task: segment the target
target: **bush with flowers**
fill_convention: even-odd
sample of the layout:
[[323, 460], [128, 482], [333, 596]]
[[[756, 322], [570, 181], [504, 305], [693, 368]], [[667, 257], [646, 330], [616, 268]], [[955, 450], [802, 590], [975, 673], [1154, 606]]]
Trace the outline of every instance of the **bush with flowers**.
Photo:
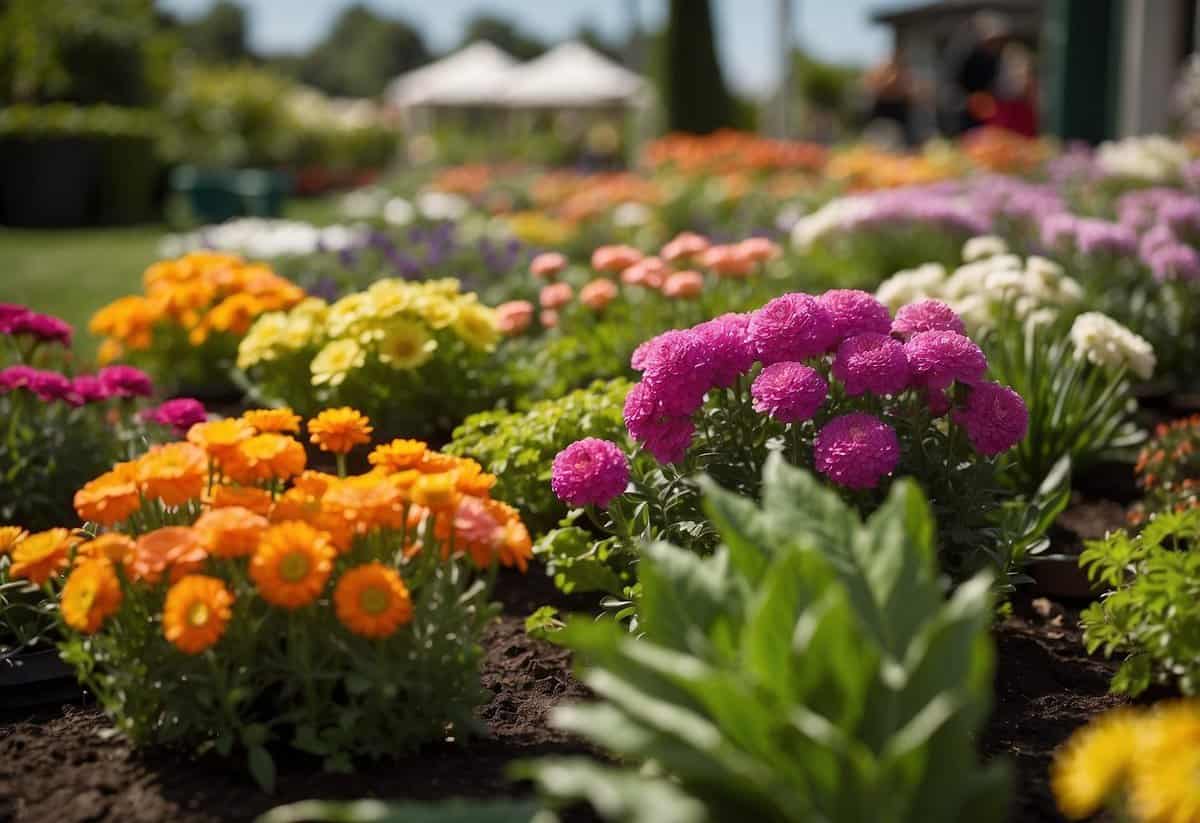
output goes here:
[[1140, 450], [1135, 466], [1138, 485], [1144, 492], [1144, 498], [1132, 508], [1129, 514], [1131, 523], [1140, 526], [1161, 512], [1180, 512], [1200, 506], [1200, 415], [1193, 416], [1157, 426], [1152, 437]]
[[91, 319], [89, 329], [104, 339], [98, 355], [103, 363], [122, 357], [147, 369], [167, 391], [185, 387], [197, 392], [226, 393], [232, 386], [230, 379], [238, 343], [261, 314], [289, 309], [304, 300], [304, 291], [263, 264], [247, 262], [235, 255], [195, 251], [176, 259], [164, 260], [150, 266], [143, 275], [144, 294], [122, 297], [99, 310]]
[[1191, 823], [1200, 818], [1200, 790], [1194, 777], [1200, 769], [1200, 702], [1193, 700], [1168, 700], [1146, 707], [1125, 707], [1113, 709], [1076, 731], [1056, 754], [1051, 770], [1051, 784], [1060, 812], [1070, 820], [1089, 819], [1106, 809], [1117, 819], [1137, 823]]
[[238, 347], [237, 364], [253, 397], [264, 403], [287, 405], [306, 415], [325, 405], [350, 405], [368, 412], [382, 433], [446, 436], [467, 414], [492, 406], [508, 391], [506, 373], [500, 367], [495, 349], [501, 337], [495, 310], [480, 303], [474, 293], [460, 293], [458, 281], [451, 279], [414, 283], [385, 278], [332, 304], [310, 297], [289, 311], [267, 313], [252, 326]]
[[375, 757], [401, 752], [447, 734], [468, 735], [481, 697], [479, 635], [493, 613], [487, 599], [498, 565], [526, 568], [530, 538], [515, 509], [489, 497], [495, 479], [473, 461], [441, 454], [412, 439], [376, 445], [367, 474], [347, 475], [346, 454], [371, 442], [371, 422], [355, 409], [327, 409], [308, 422], [309, 441], [336, 458], [338, 474], [307, 470], [299, 416], [286, 409], [253, 410], [239, 417], [195, 424], [185, 440], [162, 445], [91, 480], [76, 493], [75, 508], [89, 526], [83, 531], [55, 528], [21, 537], [11, 549], [13, 574], [56, 594], [63, 633], [62, 654], [124, 732], [137, 742], [158, 741], [213, 748], [227, 756], [236, 746], [246, 751], [253, 776], [269, 789], [274, 775], [268, 745], [279, 741], [323, 758], [328, 769], [346, 769], [357, 754]]
[[[869, 293], [835, 289], [818, 296], [799, 293], [783, 295], [750, 314], [728, 314], [687, 329], [668, 332], [646, 342], [631, 359], [643, 379], [629, 391], [623, 411], [628, 433], [655, 462], [645, 471], [615, 443], [591, 438], [572, 444], [556, 457], [551, 482], [556, 494], [570, 506], [586, 510], [607, 537], [607, 553], [619, 563], [636, 557], [638, 541], [665, 539], [706, 552], [716, 539], [711, 524], [699, 512], [690, 476], [703, 470], [727, 488], [756, 497], [763, 463], [771, 452], [779, 452], [792, 464], [813, 469], [863, 512], [875, 509], [894, 477], [908, 475], [919, 479], [938, 516], [938, 546], [944, 569], [959, 579], [987, 566], [1002, 574], [1013, 573], [1025, 555], [1045, 544], [1040, 535], [1065, 501], [1065, 487], [1034, 502], [1011, 501], [1001, 483], [1011, 450], [1025, 437], [1029, 416], [1020, 394], [987, 378], [988, 360], [978, 344], [966, 335], [962, 320], [945, 304], [927, 300], [893, 314]], [[556, 542], [577, 543], [581, 527], [574, 525], [543, 540], [544, 551], [554, 555]]]

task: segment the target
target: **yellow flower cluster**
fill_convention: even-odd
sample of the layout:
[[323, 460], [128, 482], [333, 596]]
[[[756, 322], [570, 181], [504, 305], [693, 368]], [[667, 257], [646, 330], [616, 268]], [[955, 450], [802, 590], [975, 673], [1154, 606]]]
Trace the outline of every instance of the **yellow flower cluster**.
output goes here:
[[210, 252], [194, 252], [177, 259], [161, 261], [150, 266], [144, 274], [144, 294], [123, 297], [102, 308], [92, 317], [89, 328], [95, 334], [104, 338], [100, 359], [109, 361], [129, 351], [143, 351], [152, 347], [156, 328], [167, 324], [186, 331], [190, 344], [201, 345], [214, 332], [243, 336], [257, 318], [265, 313], [289, 309], [305, 298], [302, 289], [274, 272], [264, 264], [247, 262], [234, 255]]
[[331, 305], [310, 298], [290, 311], [263, 315], [242, 340], [238, 352], [238, 368], [247, 369], [304, 349], [318, 349], [310, 364], [312, 385], [337, 386], [372, 359], [397, 370], [417, 369], [431, 359], [439, 344], [437, 333], [446, 330], [474, 350], [492, 350], [500, 337], [494, 310], [479, 303], [475, 293], [460, 293], [458, 280], [448, 279], [412, 283], [394, 278], [377, 281], [366, 290], [346, 296]]
[[1107, 713], [1079, 731], [1058, 752], [1052, 770], [1052, 786], [1061, 811], [1070, 819], [1084, 819], [1107, 807], [1121, 810], [1134, 823], [1200, 823], [1200, 699], [1163, 702], [1147, 709], [1122, 708]]
[[[181, 651], [193, 655], [216, 644], [235, 620], [237, 602], [254, 597], [275, 609], [326, 608], [352, 634], [374, 638], [389, 637], [412, 618], [413, 604], [400, 573], [408, 564], [466, 558], [476, 567], [511, 566], [524, 571], [531, 554], [530, 537], [515, 509], [489, 496], [496, 479], [474, 461], [431, 451], [421, 441], [397, 440], [377, 446], [370, 455], [371, 470], [360, 475], [330, 474], [307, 469], [298, 416], [285, 409], [247, 411], [242, 417], [199, 423], [190, 428], [186, 441], [161, 446], [94, 479], [75, 495], [79, 517], [105, 530], [88, 541], [62, 528], [31, 535], [13, 527], [0, 528], [0, 550], [11, 554], [11, 573], [41, 585], [69, 571], [59, 599], [64, 623], [80, 633], [99, 632], [127, 598], [153, 603], [142, 595], [166, 587], [161, 617], [164, 637]], [[307, 423], [311, 442], [340, 456], [370, 442], [371, 422], [354, 409], [328, 409]]]

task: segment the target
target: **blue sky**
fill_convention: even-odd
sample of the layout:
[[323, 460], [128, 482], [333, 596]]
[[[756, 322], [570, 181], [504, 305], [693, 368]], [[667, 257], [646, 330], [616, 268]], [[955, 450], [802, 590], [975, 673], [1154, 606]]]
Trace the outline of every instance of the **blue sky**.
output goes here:
[[[582, 23], [589, 23], [609, 37], [628, 31], [627, 0], [364, 0], [378, 12], [402, 17], [418, 25], [435, 51], [448, 49], [457, 43], [467, 20], [482, 10], [514, 19], [520, 26], [550, 41], [565, 38]], [[761, 93], [771, 87], [778, 69], [776, 22], [777, 0], [712, 0], [718, 24], [718, 43], [728, 79], [742, 92]], [[865, 64], [880, 59], [890, 46], [886, 29], [870, 25], [868, 15], [874, 9], [906, 4], [892, 0], [794, 0], [797, 37], [806, 48], [827, 59]], [[249, 12], [252, 46], [264, 52], [294, 51], [306, 48], [319, 39], [331, 21], [350, 0], [238, 0]], [[665, 18], [667, 0], [636, 0], [645, 26], [657, 26]], [[202, 13], [214, 0], [160, 0], [161, 6], [187, 17]]]

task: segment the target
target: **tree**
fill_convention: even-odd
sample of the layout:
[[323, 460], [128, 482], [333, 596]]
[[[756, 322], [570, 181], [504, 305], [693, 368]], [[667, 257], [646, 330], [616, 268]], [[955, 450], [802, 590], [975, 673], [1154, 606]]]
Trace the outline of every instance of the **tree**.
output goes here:
[[241, 61], [249, 55], [246, 18], [244, 9], [230, 0], [218, 0], [207, 14], [184, 25], [182, 31], [184, 44], [199, 59], [212, 62], [229, 63]]
[[510, 20], [487, 14], [482, 14], [473, 18], [467, 25], [462, 44], [463, 46], [480, 41], [487, 41], [516, 58], [523, 61], [535, 58], [546, 52], [548, 46], [540, 40], [518, 29]]
[[697, 133], [706, 133], [734, 125], [736, 117], [734, 104], [725, 84], [716, 50], [709, 0], [671, 0], [665, 47], [665, 72], [664, 81], [668, 123], [669, 130]]
[[381, 16], [360, 3], [345, 9], [335, 22], [328, 36], [303, 59], [299, 72], [300, 79], [332, 95], [340, 96], [371, 97], [380, 94], [389, 82], [398, 75], [430, 60], [430, 54], [419, 32], [406, 22]]

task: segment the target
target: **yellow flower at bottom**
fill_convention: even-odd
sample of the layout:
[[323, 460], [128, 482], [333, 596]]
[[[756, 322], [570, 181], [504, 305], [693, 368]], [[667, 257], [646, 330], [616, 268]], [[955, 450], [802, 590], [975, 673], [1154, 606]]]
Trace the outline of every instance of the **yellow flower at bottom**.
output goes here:
[[232, 612], [233, 596], [220, 579], [203, 575], [189, 575], [182, 578], [167, 591], [162, 618], [165, 638], [180, 650], [188, 654], [197, 654], [213, 646], [225, 634]]
[[7, 554], [18, 544], [28, 537], [28, 532], [24, 529], [18, 526], [2, 526], [0, 529], [0, 556]]
[[250, 563], [250, 574], [263, 598], [274, 605], [289, 609], [299, 608], [312, 602], [317, 598], [330, 574], [335, 553], [328, 535], [303, 522], [287, 521], [273, 526], [266, 531]]
[[1057, 753], [1051, 771], [1051, 784], [1061, 812], [1070, 819], [1082, 819], [1100, 810], [1125, 784], [1136, 748], [1140, 718], [1133, 710], [1118, 709], [1108, 713], [1075, 733]]
[[1130, 804], [1136, 820], [1146, 823], [1200, 823], [1200, 700], [1179, 700], [1155, 706], [1142, 722], [1145, 729], [1141, 747], [1131, 766], [1132, 775]]
[[392, 635], [399, 626], [410, 621], [412, 617], [412, 606], [409, 592], [396, 571], [380, 563], [369, 563], [351, 569], [344, 573], [336, 586], [334, 594], [335, 608], [338, 619], [351, 633], [370, 638], [382, 638]]
[[92, 634], [99, 630], [105, 620], [119, 609], [123, 596], [119, 580], [111, 562], [105, 559], [89, 558], [76, 566], [67, 579], [60, 597], [60, 609], [64, 622], [73, 629], [84, 634]]
[[351, 451], [356, 445], [368, 443], [373, 429], [368, 418], [356, 410], [346, 407], [324, 410], [308, 423], [310, 442], [319, 446], [322, 450], [342, 454]]
[[56, 528], [33, 534], [19, 543], [12, 549], [10, 575], [14, 578], [24, 578], [39, 586], [67, 565], [71, 547], [75, 541], [70, 531], [64, 528]]
[[351, 370], [361, 368], [365, 362], [365, 352], [356, 341], [349, 339], [340, 339], [329, 343], [311, 360], [310, 368], [312, 376], [311, 381], [314, 387], [328, 383], [331, 387], [340, 385]]

